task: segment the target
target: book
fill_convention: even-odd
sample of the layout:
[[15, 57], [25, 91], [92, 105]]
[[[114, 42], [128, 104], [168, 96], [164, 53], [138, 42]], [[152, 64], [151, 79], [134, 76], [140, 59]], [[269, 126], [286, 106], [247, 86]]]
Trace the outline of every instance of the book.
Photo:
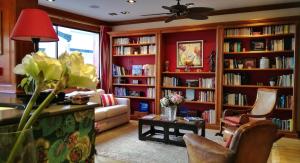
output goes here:
[[189, 101], [193, 101], [195, 98], [195, 90], [193, 89], [186, 89], [186, 100]]
[[143, 75], [142, 74], [143, 65], [132, 65], [132, 75], [139, 76]]
[[204, 120], [202, 118], [198, 117], [184, 117], [184, 120], [189, 122], [192, 121], [197, 121]]
[[153, 119], [157, 116], [154, 114], [148, 114], [150, 115], [143, 116], [142, 119]]

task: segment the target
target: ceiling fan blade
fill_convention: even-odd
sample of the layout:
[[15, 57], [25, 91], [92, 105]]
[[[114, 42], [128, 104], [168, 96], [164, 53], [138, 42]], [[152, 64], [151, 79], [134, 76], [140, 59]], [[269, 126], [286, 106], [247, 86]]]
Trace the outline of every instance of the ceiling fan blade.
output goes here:
[[162, 6], [162, 8], [168, 10], [172, 10], [172, 8], [167, 6]]
[[173, 14], [171, 13], [157, 13], [155, 14], [150, 14], [140, 15], [143, 16], [151, 16], [160, 15], [169, 14]]
[[184, 17], [197, 20], [203, 20], [208, 19], [208, 16], [206, 15], [204, 15], [200, 13], [189, 13]]
[[165, 22], [166, 23], [170, 22], [176, 19], [177, 17], [177, 15], [175, 14], [171, 16], [166, 19]]
[[193, 3], [189, 3], [185, 4], [185, 6], [193, 6], [195, 4]]
[[207, 13], [211, 12], [215, 10], [213, 8], [203, 7], [191, 7], [193, 8], [188, 8], [189, 12], [192, 13], [202, 13], [202, 15], [205, 14], [209, 14]]

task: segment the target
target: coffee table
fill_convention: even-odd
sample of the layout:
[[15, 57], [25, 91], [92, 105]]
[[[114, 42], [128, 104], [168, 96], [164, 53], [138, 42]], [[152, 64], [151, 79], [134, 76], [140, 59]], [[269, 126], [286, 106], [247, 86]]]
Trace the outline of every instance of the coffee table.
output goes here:
[[[153, 118], [148, 116], [140, 118], [138, 123], [139, 125], [138, 134], [139, 140], [149, 140], [161, 142], [168, 144], [171, 144], [179, 146], [185, 146], [185, 144], [182, 138], [182, 136], [186, 133], [182, 133], [178, 130], [188, 130], [193, 132], [197, 135], [200, 128], [201, 130], [201, 136], [205, 137], [205, 122], [204, 120], [194, 121], [189, 122], [184, 120], [182, 117], [177, 117], [175, 121], [170, 121], [164, 120], [161, 116], [157, 115], [153, 115]], [[143, 126], [146, 126], [150, 126], [150, 129], [143, 131]], [[177, 138], [173, 140], [169, 136], [173, 135]], [[160, 137], [156, 135], [164, 135]], [[159, 129], [156, 127], [159, 127], [163, 129]], [[171, 129], [172, 131], [169, 130]]]

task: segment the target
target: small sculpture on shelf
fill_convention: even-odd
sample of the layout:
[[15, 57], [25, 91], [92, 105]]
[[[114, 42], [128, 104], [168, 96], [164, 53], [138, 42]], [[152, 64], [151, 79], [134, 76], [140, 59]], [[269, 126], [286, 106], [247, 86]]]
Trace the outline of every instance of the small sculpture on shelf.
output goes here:
[[185, 72], [189, 72], [191, 67], [192, 65], [193, 67], [193, 60], [185, 60], [184, 65], [185, 63]]
[[169, 72], [169, 61], [167, 61], [169, 60], [165, 61], [165, 72]]
[[213, 50], [210, 55], [209, 58], [209, 64], [210, 68], [209, 66], [211, 72], [214, 72], [215, 70], [215, 65], [216, 59], [215, 61], [216, 57], [216, 52]]

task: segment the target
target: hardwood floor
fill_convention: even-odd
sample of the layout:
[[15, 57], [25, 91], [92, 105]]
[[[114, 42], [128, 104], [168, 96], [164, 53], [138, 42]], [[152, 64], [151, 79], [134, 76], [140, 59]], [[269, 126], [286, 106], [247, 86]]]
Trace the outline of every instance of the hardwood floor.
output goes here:
[[300, 161], [300, 139], [282, 138], [275, 143], [274, 143], [269, 159], [268, 163], [299, 163]]
[[[284, 138], [282, 138], [275, 143], [274, 143], [268, 162], [269, 163], [299, 163], [300, 161], [300, 139]], [[96, 144], [99, 143], [100, 137], [103, 136], [108, 137], [110, 138], [115, 136], [113, 135], [119, 135], [123, 133], [124, 133], [123, 128], [135, 130], [137, 126], [135, 125], [127, 126], [131, 124], [129, 124], [122, 126], [123, 127], [113, 129], [101, 134], [96, 137]], [[96, 156], [95, 158], [95, 162], [98, 163], [103, 163], [101, 162], [110, 163], [124, 163], [123, 161], [115, 160], [108, 158], [100, 156]], [[136, 123], [136, 121], [131, 121], [131, 123]]]

